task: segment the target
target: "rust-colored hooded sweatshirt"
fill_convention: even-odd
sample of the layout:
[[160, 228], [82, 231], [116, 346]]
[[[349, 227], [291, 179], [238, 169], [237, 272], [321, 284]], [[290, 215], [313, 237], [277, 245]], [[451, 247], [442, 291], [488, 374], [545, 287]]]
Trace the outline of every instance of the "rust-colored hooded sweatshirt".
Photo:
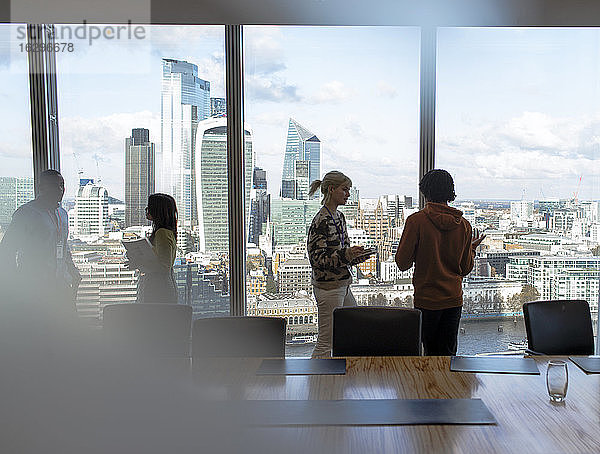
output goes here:
[[414, 307], [432, 310], [446, 309], [462, 305], [462, 278], [471, 272], [473, 265], [474, 251], [471, 246], [472, 228], [468, 221], [462, 217], [461, 211], [443, 204], [428, 202], [425, 208], [407, 218], [395, 258], [400, 270], [407, 270], [415, 263], [413, 279], [414, 291]]

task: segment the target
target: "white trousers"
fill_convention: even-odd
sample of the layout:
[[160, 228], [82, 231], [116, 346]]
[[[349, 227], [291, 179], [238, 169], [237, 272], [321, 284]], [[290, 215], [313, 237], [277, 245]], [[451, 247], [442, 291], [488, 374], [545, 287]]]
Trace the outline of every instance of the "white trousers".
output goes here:
[[338, 307], [347, 306], [356, 306], [356, 301], [350, 289], [350, 286], [343, 286], [343, 287], [327, 290], [315, 287], [313, 289], [317, 304], [318, 316], [318, 335], [316, 344], [312, 354], [312, 358], [325, 357], [331, 357], [332, 351], [333, 310]]

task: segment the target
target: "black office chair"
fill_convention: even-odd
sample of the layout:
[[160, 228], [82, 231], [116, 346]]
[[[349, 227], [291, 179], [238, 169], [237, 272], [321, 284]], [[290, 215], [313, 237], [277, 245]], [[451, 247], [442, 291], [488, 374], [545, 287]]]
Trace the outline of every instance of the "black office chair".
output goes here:
[[193, 358], [210, 357], [276, 357], [281, 358], [285, 357], [285, 344], [286, 322], [285, 318], [279, 317], [233, 317], [226, 317], [208, 318], [196, 320], [193, 325], [192, 340], [192, 354]]
[[524, 318], [528, 342], [528, 353], [550, 355], [591, 355], [595, 352], [591, 317], [588, 303], [583, 300], [557, 300], [553, 301], [540, 301], [528, 302], [523, 305]]
[[421, 313], [418, 309], [379, 307], [341, 307], [335, 309], [333, 313], [333, 356], [415, 356], [420, 355], [421, 347]]
[[126, 352], [155, 356], [189, 357], [190, 336], [192, 323], [192, 306], [175, 304], [157, 304], [125, 303], [105, 306], [103, 312], [103, 333], [106, 340], [114, 347]]

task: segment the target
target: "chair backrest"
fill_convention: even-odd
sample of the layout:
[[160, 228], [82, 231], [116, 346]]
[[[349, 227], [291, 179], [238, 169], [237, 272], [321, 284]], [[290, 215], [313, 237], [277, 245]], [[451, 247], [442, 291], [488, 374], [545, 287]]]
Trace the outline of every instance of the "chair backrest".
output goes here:
[[591, 316], [588, 303], [583, 300], [557, 300], [553, 301], [537, 301], [525, 303], [523, 307], [529, 350], [546, 355], [590, 355], [594, 353], [594, 343]]
[[231, 316], [199, 319], [194, 322], [192, 336], [192, 354], [193, 358], [206, 357], [285, 357], [285, 343], [286, 321], [283, 317], [239, 317]]
[[333, 313], [333, 356], [413, 356], [420, 355], [421, 347], [421, 313], [418, 309], [382, 307], [341, 307], [335, 309]]
[[106, 339], [115, 346], [132, 352], [160, 356], [189, 356], [189, 350], [192, 319], [192, 309], [190, 305], [165, 304], [123, 303], [104, 306], [103, 314], [103, 332]]

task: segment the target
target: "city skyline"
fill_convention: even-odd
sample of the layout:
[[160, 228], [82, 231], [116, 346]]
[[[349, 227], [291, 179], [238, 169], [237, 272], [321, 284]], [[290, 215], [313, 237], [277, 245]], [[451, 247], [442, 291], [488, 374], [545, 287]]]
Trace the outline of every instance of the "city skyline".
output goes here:
[[[66, 183], [74, 258], [84, 277], [76, 305], [86, 317], [100, 320], [104, 304], [136, 300], [138, 272], [129, 270], [122, 241], [146, 235], [152, 227], [128, 227], [123, 204], [109, 206], [109, 195], [122, 200], [141, 216], [147, 194], [128, 176], [127, 152], [136, 146], [136, 132], [140, 130], [144, 151], [154, 142], [156, 190], [174, 195], [185, 227], [178, 230], [177, 255], [173, 268], [181, 303], [192, 305], [194, 318], [229, 314], [229, 260], [243, 258], [246, 264], [245, 282], [233, 281], [239, 291], [245, 284], [248, 314], [287, 317], [289, 338], [316, 333], [316, 303], [312, 294], [305, 237], [322, 198], [306, 199], [307, 186], [317, 173], [339, 168], [354, 182], [348, 206], [340, 208], [346, 218], [350, 242], [377, 249], [369, 260], [353, 268], [352, 290], [359, 305], [413, 306], [412, 268], [401, 272], [394, 260], [406, 218], [418, 209], [419, 85], [419, 29], [392, 27], [244, 27], [245, 65], [245, 202], [247, 239], [254, 243], [229, 254], [225, 102], [224, 93], [223, 27], [153, 27], [149, 42], [117, 48], [102, 40], [78, 54], [57, 56], [62, 168]], [[595, 80], [593, 71], [584, 71], [586, 58], [600, 45], [600, 30], [544, 30], [438, 29], [436, 162], [455, 176], [458, 207], [474, 228], [486, 231], [486, 238], [476, 255], [474, 271], [463, 280], [464, 317], [516, 316], [523, 302], [538, 298], [585, 299], [597, 317], [600, 238], [600, 202], [588, 202], [598, 198], [597, 146], [600, 142], [600, 89], [585, 90]], [[17, 175], [32, 158], [18, 153], [14, 135], [4, 134], [8, 145], [0, 151], [6, 171]], [[15, 104], [14, 118], [7, 119], [4, 127], [26, 117], [28, 106]], [[130, 182], [140, 188], [135, 204], [127, 196]], [[9, 93], [0, 85], [0, 95], [10, 101], [20, 90]], [[293, 182], [292, 193], [282, 194], [285, 180]], [[462, 203], [472, 201], [509, 200], [513, 203]], [[16, 83], [16, 75], [5, 71], [6, 80]], [[17, 129], [21, 142], [28, 130]], [[469, 354], [485, 351], [477, 345]]]
[[[525, 199], [571, 198], [581, 177], [580, 199], [594, 199], [599, 192], [595, 130], [599, 130], [598, 89], [591, 85], [596, 76], [588, 61], [598, 41], [598, 31], [585, 29], [507, 30], [450, 28], [438, 31], [437, 167], [446, 167], [456, 178], [458, 199], [520, 200], [525, 188]], [[278, 195], [285, 142], [285, 126], [290, 116], [318, 133], [323, 145], [322, 172], [331, 169], [338, 162], [366, 198], [388, 193], [416, 195], [418, 141], [418, 29], [357, 27], [245, 27], [246, 67], [246, 121], [253, 127], [257, 164], [266, 170], [271, 194]], [[123, 200], [122, 159], [117, 159], [124, 136], [134, 127], [146, 127], [156, 138], [160, 129], [160, 60], [164, 57], [185, 59], [199, 66], [199, 76], [211, 82], [211, 97], [223, 97], [223, 27], [152, 27], [152, 38], [134, 49], [101, 42], [74, 55], [58, 56], [59, 99], [62, 169], [67, 181], [67, 197], [73, 198], [77, 185], [77, 168], [83, 168], [86, 176], [102, 180], [112, 195]], [[18, 100], [27, 97], [26, 62], [13, 59], [0, 69], [5, 85], [2, 94], [16, 108], [3, 125], [16, 133], [4, 134], [6, 144], [0, 152], [7, 169], [14, 175], [31, 175], [28, 106]], [[106, 63], [107, 51], [109, 47], [119, 65]], [[378, 61], [384, 53], [395, 56], [392, 62]], [[406, 145], [388, 146], [395, 136]], [[314, 47], [327, 36], [328, 47]], [[360, 56], [361, 72], [352, 65]], [[347, 75], [347, 80], [333, 79], [334, 75]], [[90, 86], [108, 88], [91, 92]], [[320, 71], [310, 71], [318, 61]], [[366, 71], [369, 79], [357, 77]], [[404, 112], [394, 116], [389, 109]], [[87, 103], [77, 102], [84, 95]]]

